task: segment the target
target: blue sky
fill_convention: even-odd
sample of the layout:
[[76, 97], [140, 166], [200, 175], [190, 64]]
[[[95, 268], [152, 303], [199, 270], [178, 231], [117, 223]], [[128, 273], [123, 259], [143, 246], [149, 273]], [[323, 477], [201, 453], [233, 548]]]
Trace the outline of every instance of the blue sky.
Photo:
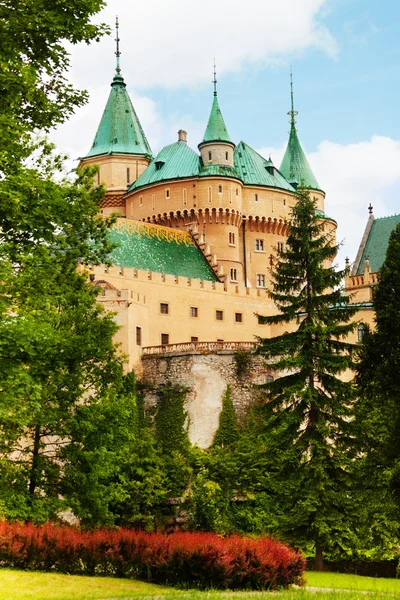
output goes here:
[[[338, 240], [346, 239], [340, 260], [348, 254], [353, 260], [368, 216], [367, 205], [372, 202], [377, 217], [400, 212], [400, 124], [399, 120], [400, 62], [400, 3], [393, 0], [259, 0], [202, 0], [150, 0], [140, 4], [125, 0], [110, 0], [107, 7], [97, 19], [113, 27], [116, 13], [120, 17], [121, 67], [137, 112], [154, 151], [175, 140], [179, 127], [187, 129], [189, 145], [196, 149], [204, 131], [212, 101], [212, 67], [214, 55], [217, 62], [219, 100], [230, 136], [237, 143], [242, 139], [265, 155], [271, 152], [274, 162], [279, 165], [288, 136], [289, 72], [292, 64], [299, 136], [320, 185], [326, 192], [326, 212], [338, 221]], [[90, 47], [82, 46], [72, 49], [71, 81], [90, 92], [90, 103], [52, 135], [56, 142], [74, 158], [84, 155], [89, 150], [109, 92], [115, 62], [113, 35]]]

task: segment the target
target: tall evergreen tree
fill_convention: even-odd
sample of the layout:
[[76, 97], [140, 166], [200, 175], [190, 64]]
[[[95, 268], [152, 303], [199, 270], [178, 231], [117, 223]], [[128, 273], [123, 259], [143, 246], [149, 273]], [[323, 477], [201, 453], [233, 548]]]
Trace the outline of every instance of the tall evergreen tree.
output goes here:
[[373, 299], [375, 314], [375, 330], [366, 332], [361, 349], [357, 380], [360, 399], [357, 406], [357, 412], [360, 430], [363, 431], [363, 443], [361, 449], [364, 453], [365, 466], [374, 478], [378, 477], [382, 494], [389, 495], [386, 504], [389, 504], [393, 492], [400, 506], [400, 437], [399, 433], [400, 421], [400, 226], [398, 225], [391, 234], [385, 259], [380, 272], [379, 282], [374, 290]]
[[260, 339], [259, 351], [266, 359], [270, 368], [276, 371], [277, 378], [266, 386], [270, 395], [265, 405], [265, 425], [272, 475], [271, 482], [275, 489], [277, 503], [284, 509], [280, 519], [280, 532], [295, 543], [303, 545], [312, 542], [315, 548], [316, 568], [323, 568], [323, 552], [337, 547], [346, 548], [350, 542], [351, 535], [346, 512], [352, 509], [348, 492], [351, 481], [349, 470], [352, 438], [351, 385], [338, 378], [352, 366], [352, 345], [345, 340], [354, 327], [350, 321], [355, 312], [341, 288], [344, 273], [330, 266], [337, 252], [337, 247], [318, 216], [315, 202], [306, 191], [300, 190], [291, 217], [291, 226], [285, 249], [278, 252], [278, 263], [272, 273], [272, 287], [270, 294], [279, 312], [273, 316], [261, 318], [264, 323], [286, 325], [287, 332], [270, 339]]

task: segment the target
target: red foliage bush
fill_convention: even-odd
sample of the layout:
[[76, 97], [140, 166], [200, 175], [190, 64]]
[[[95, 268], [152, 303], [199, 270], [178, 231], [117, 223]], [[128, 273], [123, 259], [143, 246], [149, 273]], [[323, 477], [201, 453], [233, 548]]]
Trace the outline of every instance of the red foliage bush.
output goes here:
[[210, 533], [176, 533], [168, 535], [121, 529], [117, 531], [100, 529], [93, 531], [83, 531], [70, 527], [53, 525], [49, 523], [42, 526], [15, 524], [0, 521], [0, 566], [14, 567], [22, 569], [52, 571], [74, 574], [87, 574], [112, 575], [135, 578], [156, 583], [188, 588], [195, 587], [205, 589], [249, 589], [262, 590], [288, 586], [293, 583], [301, 583], [305, 568], [305, 560], [302, 554], [291, 549], [279, 542], [265, 537], [256, 540], [235, 535], [226, 538]]

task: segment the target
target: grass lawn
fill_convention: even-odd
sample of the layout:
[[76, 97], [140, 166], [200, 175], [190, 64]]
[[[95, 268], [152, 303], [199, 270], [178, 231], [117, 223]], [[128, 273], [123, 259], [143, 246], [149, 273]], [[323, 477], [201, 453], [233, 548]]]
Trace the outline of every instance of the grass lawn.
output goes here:
[[286, 600], [381, 600], [400, 597], [400, 580], [373, 578], [330, 573], [307, 573], [307, 588], [276, 592], [212, 592], [182, 591], [132, 580], [112, 578], [75, 576], [48, 573], [28, 572], [0, 568], [0, 600], [136, 600], [140, 599], [147, 600], [264, 600], [273, 599]]

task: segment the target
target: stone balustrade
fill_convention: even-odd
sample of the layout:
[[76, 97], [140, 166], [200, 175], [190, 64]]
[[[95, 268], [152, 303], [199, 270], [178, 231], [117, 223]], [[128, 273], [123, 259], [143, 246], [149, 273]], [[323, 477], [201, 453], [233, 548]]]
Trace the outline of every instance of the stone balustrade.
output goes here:
[[154, 346], [143, 347], [143, 358], [150, 356], [172, 354], [205, 354], [243, 351], [254, 352], [257, 345], [255, 342], [220, 341], [222, 342], [215, 341], [211, 342], [188, 342]]

